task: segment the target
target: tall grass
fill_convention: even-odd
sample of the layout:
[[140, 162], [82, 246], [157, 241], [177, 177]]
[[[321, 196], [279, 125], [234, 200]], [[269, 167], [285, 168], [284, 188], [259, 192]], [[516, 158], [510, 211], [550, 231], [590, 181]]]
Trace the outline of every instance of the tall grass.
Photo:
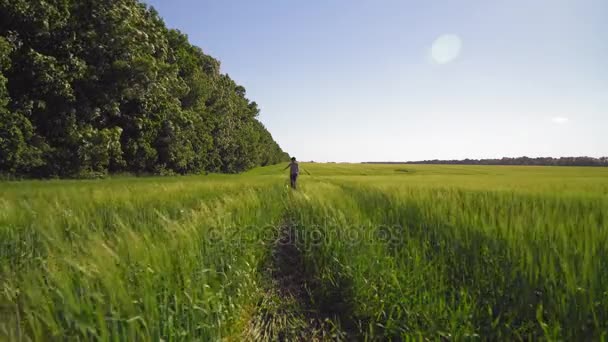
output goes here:
[[550, 191], [553, 180], [525, 189], [477, 190], [478, 184], [470, 189], [462, 183], [458, 186], [399, 183], [396, 177], [391, 184], [379, 178], [372, 180], [334, 178], [325, 183], [311, 184], [293, 198], [292, 214], [307, 238], [301, 240], [302, 248], [307, 251], [308, 264], [321, 279], [324, 286], [318, 290], [319, 298], [327, 302], [349, 302], [350, 308], [341, 319], [355, 323], [358, 333], [369, 337], [380, 336], [387, 338], [426, 336], [461, 338], [479, 336], [486, 338], [543, 338], [590, 339], [605, 338], [608, 330], [608, 249], [607, 197], [597, 190], [587, 193]]
[[[214, 339], [235, 334], [244, 308], [255, 305], [259, 291], [256, 265], [266, 252], [261, 239], [257, 245], [254, 238], [263, 237], [263, 232], [238, 231], [245, 229], [266, 229], [282, 218], [284, 189], [276, 184], [261, 181], [250, 183], [238, 179], [217, 177], [203, 181], [190, 179], [180, 182], [167, 182], [159, 180], [134, 181], [34, 184], [30, 189], [4, 192], [0, 212], [0, 243], [1, 305], [0, 332], [13, 341], [27, 335], [35, 340], [81, 338], [106, 340], [175, 339]], [[243, 236], [254, 239], [242, 242]]]
[[[280, 235], [278, 228], [288, 223], [294, 236], [311, 303], [306, 304], [334, 320], [327, 325], [345, 330], [330, 335], [366, 339], [428, 338], [433, 339], [538, 339], [595, 340], [608, 338], [608, 170], [596, 168], [511, 167], [389, 165], [303, 164], [302, 168], [312, 173], [301, 177], [299, 191], [287, 190], [280, 166], [260, 168], [239, 176], [202, 176], [158, 178], [122, 178], [90, 181], [2, 182], [0, 193], [0, 339], [191, 340], [239, 339], [249, 336], [277, 336], [271, 332], [307, 330], [306, 326], [251, 328], [268, 307], [268, 274], [264, 269]], [[302, 324], [301, 313], [284, 311], [303, 306], [293, 302], [272, 312], [285, 312], [286, 318], [274, 317], [272, 322]]]

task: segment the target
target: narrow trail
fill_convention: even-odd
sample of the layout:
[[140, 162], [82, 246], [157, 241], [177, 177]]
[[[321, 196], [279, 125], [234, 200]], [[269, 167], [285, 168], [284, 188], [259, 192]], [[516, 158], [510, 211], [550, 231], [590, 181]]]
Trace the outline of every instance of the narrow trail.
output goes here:
[[316, 286], [314, 278], [305, 272], [303, 256], [296, 243], [297, 233], [295, 226], [287, 222], [280, 227], [279, 237], [275, 242], [264, 270], [268, 279], [267, 291], [265, 297], [258, 306], [258, 311], [251, 322], [246, 338], [250, 340], [261, 341], [341, 341], [348, 340], [348, 335], [341, 329], [338, 319], [322, 312], [315, 304], [311, 294]]

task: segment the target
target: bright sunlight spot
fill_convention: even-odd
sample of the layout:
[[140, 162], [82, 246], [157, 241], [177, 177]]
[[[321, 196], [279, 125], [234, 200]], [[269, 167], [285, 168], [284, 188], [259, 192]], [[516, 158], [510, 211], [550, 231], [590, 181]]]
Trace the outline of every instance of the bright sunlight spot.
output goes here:
[[450, 62], [457, 58], [460, 54], [462, 47], [462, 42], [459, 36], [454, 34], [444, 34], [437, 38], [433, 43], [431, 50], [431, 56], [434, 62], [441, 64], [445, 64]]

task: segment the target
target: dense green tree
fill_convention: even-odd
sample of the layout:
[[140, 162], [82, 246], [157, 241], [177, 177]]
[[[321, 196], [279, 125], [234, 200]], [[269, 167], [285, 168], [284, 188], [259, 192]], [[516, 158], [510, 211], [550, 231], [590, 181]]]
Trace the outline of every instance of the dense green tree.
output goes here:
[[5, 75], [11, 67], [11, 61], [10, 56], [12, 52], [13, 48], [9, 41], [0, 36], [0, 170], [13, 174], [24, 173], [30, 172], [32, 168], [40, 166], [43, 162], [41, 158], [41, 143], [36, 144], [40, 139], [35, 135], [33, 126], [23, 112], [17, 112], [11, 111], [8, 107], [10, 98], [7, 87], [8, 80]]
[[167, 29], [157, 12], [136, 0], [0, 0], [0, 172], [38, 176], [72, 176], [127, 171], [137, 173], [183, 173], [207, 171], [239, 172], [258, 165], [266, 165], [282, 161], [287, 157], [257, 118], [259, 111], [256, 103], [246, 99], [246, 90], [220, 71], [220, 63], [189, 43], [187, 37], [178, 31]]
[[[523, 157], [511, 158], [505, 157], [498, 159], [479, 159], [451, 160], [430, 160], [410, 162], [383, 162], [381, 163], [402, 164], [447, 164], [470, 165], [520, 165], [543, 166], [601, 166], [605, 167], [608, 166], [608, 157], [592, 158], [594, 157], [563, 157], [559, 158], [545, 157], [529, 158], [531, 157]], [[373, 164], [376, 162], [371, 162], [369, 163]]]

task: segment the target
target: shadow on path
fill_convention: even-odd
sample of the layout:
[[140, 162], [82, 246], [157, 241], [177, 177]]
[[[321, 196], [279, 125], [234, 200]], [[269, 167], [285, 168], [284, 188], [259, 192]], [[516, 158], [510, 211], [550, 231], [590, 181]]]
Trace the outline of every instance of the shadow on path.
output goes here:
[[315, 292], [316, 281], [312, 275], [305, 272], [304, 258], [296, 243], [296, 228], [290, 224], [284, 224], [280, 229], [278, 237], [264, 266], [263, 274], [268, 278], [266, 294], [258, 304], [256, 315], [252, 319], [246, 339], [258, 341], [338, 341], [349, 340], [348, 336], [340, 326], [339, 321], [333, 314], [324, 311], [322, 306], [316, 305], [312, 297]]

